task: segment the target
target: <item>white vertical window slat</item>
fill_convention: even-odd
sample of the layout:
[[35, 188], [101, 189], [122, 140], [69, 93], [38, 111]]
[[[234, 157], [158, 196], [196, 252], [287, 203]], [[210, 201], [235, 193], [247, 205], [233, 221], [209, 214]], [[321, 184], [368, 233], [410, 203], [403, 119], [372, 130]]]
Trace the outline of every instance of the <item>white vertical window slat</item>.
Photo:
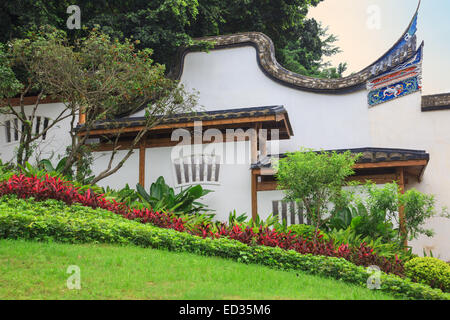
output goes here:
[[179, 159], [175, 159], [173, 165], [174, 165], [174, 169], [177, 183], [179, 185], [183, 184], [182, 183], [181, 173], [181, 169], [180, 160]]
[[211, 170], [212, 168], [211, 177], [211, 181], [216, 182], [215, 174], [216, 170], [217, 158], [215, 154], [213, 154], [211, 158]]
[[196, 155], [195, 158], [195, 163], [193, 164], [195, 168], [196, 175], [195, 176], [195, 181], [199, 181], [200, 179], [200, 163], [201, 161], [200, 156]]
[[203, 155], [199, 156], [200, 158], [200, 163], [199, 167], [200, 166], [199, 170], [200, 172], [199, 177], [199, 181], [204, 181], [205, 174], [204, 173], [205, 164]]
[[197, 176], [196, 159], [196, 158], [193, 154], [190, 158], [191, 170], [190, 168], [191, 176], [192, 181], [195, 181]]
[[183, 158], [180, 158], [180, 166], [181, 180], [181, 184], [185, 184], [186, 183], [185, 178], [185, 170], [184, 170], [185, 168], [183, 160]]
[[212, 160], [211, 156], [207, 155], [206, 156], [206, 181], [210, 182], [211, 181], [212, 173]]
[[187, 158], [183, 158], [184, 177], [185, 184], [189, 182], [191, 178], [190, 177], [191, 169], [190, 171], [189, 159]]
[[175, 159], [173, 163], [177, 184], [180, 186], [194, 184], [218, 184], [220, 175], [220, 157], [213, 155], [198, 154]]

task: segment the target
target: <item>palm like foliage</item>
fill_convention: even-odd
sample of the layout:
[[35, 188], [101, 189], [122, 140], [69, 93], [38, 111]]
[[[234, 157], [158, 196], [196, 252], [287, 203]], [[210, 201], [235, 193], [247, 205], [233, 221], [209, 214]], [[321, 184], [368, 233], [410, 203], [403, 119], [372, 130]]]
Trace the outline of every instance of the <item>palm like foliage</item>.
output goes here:
[[142, 201], [150, 206], [154, 211], [167, 211], [176, 213], [191, 214], [198, 213], [206, 211], [207, 206], [197, 201], [197, 200], [213, 191], [205, 189], [200, 185], [189, 186], [185, 189], [182, 189], [177, 195], [172, 187], [166, 184], [164, 179], [161, 175], [151, 186], [148, 193], [139, 183], [136, 187], [139, 197]]

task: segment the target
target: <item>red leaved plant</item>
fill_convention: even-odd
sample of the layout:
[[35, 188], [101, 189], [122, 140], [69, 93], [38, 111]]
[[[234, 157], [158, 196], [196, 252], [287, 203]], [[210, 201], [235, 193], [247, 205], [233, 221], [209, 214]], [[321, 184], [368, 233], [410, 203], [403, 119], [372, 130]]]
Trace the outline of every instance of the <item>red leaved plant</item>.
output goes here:
[[157, 212], [147, 208], [139, 210], [130, 208], [123, 203], [105, 199], [104, 194], [97, 194], [90, 189], [83, 193], [68, 181], [46, 175], [42, 180], [37, 177], [27, 177], [23, 175], [14, 175], [7, 181], [0, 183], [0, 197], [9, 194], [14, 194], [20, 198], [26, 199], [32, 197], [39, 201], [50, 199], [60, 200], [69, 205], [76, 203], [93, 208], [102, 208], [120, 215], [130, 220], [136, 220], [142, 223], [150, 223], [158, 227], [172, 229], [181, 232], [185, 232], [205, 238], [216, 238], [225, 237], [236, 240], [249, 245], [259, 245], [282, 248], [288, 250], [294, 250], [302, 254], [308, 254], [338, 257], [343, 258], [358, 265], [367, 266], [375, 265], [385, 272], [400, 275], [404, 274], [403, 262], [396, 257], [394, 261], [378, 255], [364, 243], [357, 247], [350, 247], [345, 243], [336, 248], [332, 241], [324, 241], [320, 234], [319, 241], [315, 243], [309, 239], [304, 239], [290, 232], [285, 233], [266, 227], [260, 227], [256, 230], [248, 226], [244, 227], [238, 224], [230, 225], [219, 223], [214, 228], [209, 224], [186, 225], [184, 220], [172, 214], [164, 212]]

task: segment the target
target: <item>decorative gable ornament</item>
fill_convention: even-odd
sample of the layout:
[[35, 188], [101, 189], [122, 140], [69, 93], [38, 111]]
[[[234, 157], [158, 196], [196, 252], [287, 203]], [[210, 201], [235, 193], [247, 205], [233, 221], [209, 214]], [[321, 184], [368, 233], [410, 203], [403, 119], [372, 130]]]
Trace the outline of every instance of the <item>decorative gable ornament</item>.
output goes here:
[[369, 90], [368, 97], [368, 102], [369, 106], [373, 106], [422, 90], [422, 68], [423, 46], [423, 42], [422, 44], [411, 59], [387, 72], [382, 74], [375, 78], [373, 78], [367, 82], [367, 90]]
[[[422, 74], [423, 42], [416, 52], [416, 42], [417, 20], [418, 14], [416, 13], [408, 29], [402, 38], [400, 42], [395, 45], [388, 53], [377, 61], [372, 67], [371, 72], [374, 77], [368, 80], [366, 86], [368, 93], [368, 102], [369, 106], [373, 106], [422, 90]], [[407, 60], [400, 63], [411, 51], [415, 51], [415, 54]]]

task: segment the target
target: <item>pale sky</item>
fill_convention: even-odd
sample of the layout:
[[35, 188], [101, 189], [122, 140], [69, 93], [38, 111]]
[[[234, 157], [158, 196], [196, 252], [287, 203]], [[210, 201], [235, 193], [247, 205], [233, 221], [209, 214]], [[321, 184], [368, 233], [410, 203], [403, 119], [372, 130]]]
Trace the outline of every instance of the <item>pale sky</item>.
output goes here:
[[[340, 40], [336, 43], [343, 51], [330, 59], [334, 66], [341, 62], [348, 62], [348, 69], [345, 75], [358, 71], [371, 64], [387, 51], [400, 37], [405, 31], [413, 16], [419, 0], [325, 0], [315, 8], [311, 8], [309, 15], [319, 21], [325, 26], [329, 26], [329, 32], [338, 36]], [[450, 92], [450, 0], [423, 0], [419, 12], [417, 38], [418, 45], [425, 40], [423, 70], [423, 94], [430, 94]]]

